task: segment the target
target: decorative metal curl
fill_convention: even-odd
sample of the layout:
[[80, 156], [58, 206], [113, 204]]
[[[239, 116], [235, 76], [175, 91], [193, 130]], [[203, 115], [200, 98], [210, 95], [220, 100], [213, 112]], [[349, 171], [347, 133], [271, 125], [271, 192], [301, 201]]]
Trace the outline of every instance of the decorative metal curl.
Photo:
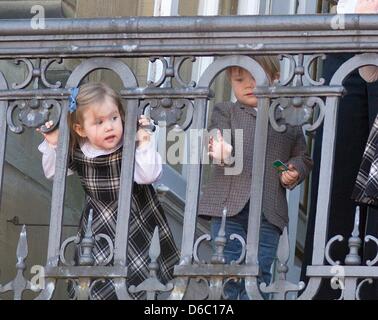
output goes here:
[[38, 82], [40, 78], [43, 85], [48, 88], [53, 88], [55, 89], [61, 87], [62, 83], [58, 81], [54, 84], [49, 83], [46, 77], [46, 73], [48, 68], [53, 62], [57, 62], [58, 64], [62, 64], [62, 58], [42, 59], [37, 58], [34, 66], [33, 62], [29, 59], [23, 58], [19, 58], [15, 60], [15, 64], [19, 65], [22, 62], [26, 64], [27, 70], [27, 75], [25, 79], [22, 83], [13, 83], [12, 86], [13, 89], [21, 89], [26, 87], [30, 84], [33, 79], [35, 79], [33, 86], [36, 90], [39, 86]]
[[325, 83], [325, 79], [324, 78], [320, 78], [319, 81], [316, 81], [311, 78], [310, 73], [310, 67], [312, 63], [313, 63], [315, 59], [320, 58], [323, 60], [327, 59], [325, 54], [316, 54], [310, 56], [304, 66], [304, 70], [306, 79], [310, 83], [315, 86], [320, 86], [324, 84]]
[[[324, 119], [325, 113], [325, 105], [323, 100], [318, 97], [294, 97], [290, 98], [284, 97], [279, 97], [281, 98], [274, 99], [269, 110], [269, 120], [274, 130], [278, 132], [284, 132], [287, 128], [287, 124], [294, 126], [301, 125], [306, 131], [311, 132], [315, 131], [320, 126]], [[320, 111], [316, 121], [312, 124], [310, 124], [316, 106], [319, 106]], [[280, 119], [284, 119], [283, 123], [279, 125]]]
[[295, 75], [295, 72], [296, 62], [293, 56], [291, 55], [285, 54], [282, 54], [278, 55], [278, 57], [281, 61], [285, 58], [289, 60], [290, 64], [289, 73], [288, 77], [283, 81], [278, 80], [280, 79], [274, 80], [273, 84], [277, 86], [285, 86], [289, 84], [293, 79]]
[[158, 60], [161, 61], [162, 65], [162, 71], [160, 77], [160, 78], [155, 81], [149, 80], [147, 82], [147, 86], [150, 87], [158, 87], [163, 84], [167, 77], [173, 77], [173, 71], [171, 72], [167, 72], [171, 70], [168, 70], [169, 67], [168, 62], [165, 57], [154, 56], [149, 58], [150, 62], [155, 63], [157, 59]]
[[[245, 241], [243, 237], [237, 234], [231, 234], [230, 236], [230, 240], [238, 240], [241, 244], [242, 248], [242, 252], [237, 260], [232, 260], [229, 265], [237, 265], [243, 262], [245, 257], [246, 251], [246, 245]], [[208, 234], [204, 234], [197, 239], [193, 247], [193, 258], [195, 263], [202, 264], [206, 264], [206, 261], [202, 260], [199, 259], [198, 254], [198, 249], [202, 241], [211, 241], [211, 236]]]
[[55, 62], [59, 64], [61, 64], [63, 60], [61, 59], [63, 58], [52, 58], [54, 59], [43, 60], [41, 64], [41, 80], [44, 85], [48, 88], [53, 88], [55, 89], [61, 87], [62, 83], [59, 81], [58, 81], [54, 84], [49, 83], [46, 78], [46, 74], [47, 70], [52, 63]]
[[[193, 120], [194, 108], [192, 101], [188, 99], [178, 99], [164, 98], [160, 100], [156, 99], [150, 99], [142, 101], [140, 105], [141, 113], [150, 115], [149, 116], [156, 124], [163, 123], [168, 127], [174, 126], [174, 130], [179, 131], [184, 131], [189, 128]], [[184, 122], [181, 124], [179, 124], [184, 110], [186, 110], [186, 116]]]
[[159, 79], [155, 80], [156, 81], [151, 80], [147, 81], [147, 87], [159, 87], [164, 84], [165, 87], [172, 88], [172, 79], [175, 78], [178, 83], [183, 87], [193, 87], [197, 84], [193, 81], [187, 83], [181, 78], [180, 71], [182, 65], [185, 61], [189, 59], [193, 62], [197, 59], [191, 56], [177, 57], [179, 58], [173, 57], [167, 57], [155, 56], [148, 59], [154, 64], [158, 59], [162, 64], [162, 70]]
[[[319, 114], [315, 122], [311, 125], [306, 123], [303, 127], [305, 130], [309, 132], [313, 132], [319, 128], [323, 121], [325, 116], [325, 105], [323, 100], [318, 97], [308, 97], [306, 101], [306, 106], [312, 108], [314, 111], [315, 105], [319, 105]], [[309, 120], [311, 116], [310, 116], [305, 120], [307, 121]]]
[[30, 59], [22, 58], [18, 58], [20, 59], [15, 59], [14, 63], [18, 66], [21, 62], [25, 63], [25, 64], [27, 68], [27, 75], [25, 79], [22, 83], [16, 84], [18, 83], [12, 83], [12, 88], [15, 89], [20, 89], [24, 88], [29, 85], [33, 78], [33, 72], [35, 76], [36, 75], [38, 74], [39, 67], [35, 69]]
[[97, 300], [99, 299], [95, 299], [94, 294], [93, 296], [93, 292], [94, 286], [98, 283], [105, 283], [106, 279], [102, 278], [98, 279], [97, 279], [93, 281], [92, 281], [91, 285], [90, 285], [88, 290], [89, 296], [89, 300]]
[[114, 247], [112, 239], [107, 235], [105, 234], [99, 234], [95, 236], [95, 240], [98, 241], [102, 238], [106, 240], [108, 244], [109, 251], [110, 251], [106, 259], [105, 260], [96, 262], [96, 265], [99, 266], [104, 266], [110, 263], [110, 262], [113, 258], [114, 254]]
[[303, 86], [304, 79], [314, 86], [320, 86], [325, 83], [325, 79], [321, 78], [317, 81], [313, 80], [310, 75], [310, 68], [315, 59], [320, 58], [323, 60], [327, 59], [325, 54], [317, 54], [309, 56], [306, 62], [304, 63], [304, 54], [298, 54], [298, 59], [296, 60], [293, 55], [281, 54], [277, 57], [281, 60], [285, 58], [290, 62], [289, 70], [289, 74], [287, 78], [281, 82], [280, 80], [275, 80], [274, 83], [275, 86], [286, 86], [293, 81], [293, 86], [297, 87], [299, 86]]
[[[87, 230], [82, 240], [78, 235], [67, 238], [62, 244], [60, 249], [60, 253], [59, 255], [61, 263], [68, 266], [75, 266], [75, 261], [68, 262], [65, 256], [66, 250], [69, 244], [73, 243], [79, 246], [79, 265], [91, 265], [104, 266], [108, 264], [113, 258], [114, 254], [114, 247], [112, 239], [108, 235], [100, 234], [93, 236], [92, 229], [93, 209], [91, 209], [88, 218], [87, 226]], [[92, 251], [95, 241], [98, 241], [102, 238], [106, 240], [110, 251], [108, 255], [105, 260], [101, 261], [95, 261]]]
[[284, 106], [288, 106], [289, 105], [288, 98], [277, 98], [279, 99], [274, 99], [269, 109], [269, 119], [272, 126], [275, 131], [280, 132], [284, 132], [287, 128], [288, 127], [284, 124], [279, 125], [276, 119], [277, 110], [279, 110], [281, 113], [284, 108]]
[[195, 243], [193, 249], [193, 256], [194, 262], [198, 263], [199, 264], [204, 264], [207, 262], [203, 260], [201, 261], [200, 262], [198, 255], [198, 250], [199, 246], [202, 241], [209, 241], [211, 240], [211, 236], [209, 234], [205, 234], [201, 236], [195, 241]]
[[195, 62], [196, 60], [197, 59], [193, 56], [188, 56], [184, 57], [180, 57], [175, 61], [174, 68], [174, 72], [175, 78], [182, 87], [195, 87], [196, 83], [195, 81], [191, 81], [188, 83], [187, 83], [183, 80], [182, 79], [180, 75], [180, 70], [183, 63], [185, 61], [189, 59], [190, 59], [191, 62]]
[[[9, 107], [7, 111], [7, 121], [9, 129], [14, 133], [19, 134], [24, 131], [24, 127], [33, 128], [41, 128], [41, 132], [49, 132], [54, 130], [58, 124], [61, 114], [61, 107], [60, 103], [56, 100], [51, 99], [45, 100], [41, 100], [34, 99], [30, 100], [18, 100], [10, 103]], [[45, 127], [45, 123], [49, 120], [53, 120], [53, 125], [49, 128]], [[17, 117], [13, 116], [17, 109], [18, 111]], [[18, 124], [14, 123], [16, 119], [20, 123]]]
[[[377, 246], [378, 248], [378, 239], [375, 237], [370, 235], [366, 235], [368, 236], [365, 236], [364, 240], [366, 241], [364, 242], [369, 242], [371, 239]], [[377, 263], [378, 261], [378, 252], [377, 254], [373, 260], [367, 260], [366, 263], [368, 266], [371, 266]]]
[[71, 260], [70, 262], [67, 262], [67, 260], [65, 256], [65, 252], [67, 248], [70, 243], [73, 243], [77, 245], [80, 243], [80, 239], [79, 236], [72, 236], [63, 241], [62, 245], [61, 246], [59, 255], [61, 263], [64, 265], [69, 266], [74, 266], [75, 264], [75, 262]]
[[[269, 116], [270, 122], [275, 131], [284, 132], [287, 128], [287, 124], [294, 126], [301, 126], [308, 132], [313, 132], [318, 129], [324, 120], [325, 112], [325, 106], [324, 102], [320, 97], [314, 96], [307, 97], [307, 94], [301, 93], [307, 88], [311, 86], [302, 86], [305, 81], [309, 82], [313, 86], [322, 86], [325, 82], [324, 77], [317, 81], [311, 78], [310, 73], [311, 64], [318, 58], [324, 59], [327, 57], [323, 54], [310, 55], [304, 64], [304, 54], [298, 54], [296, 60], [294, 56], [286, 54], [282, 54], [278, 56], [280, 60], [287, 59], [290, 63], [288, 76], [284, 81], [276, 80], [273, 83], [274, 87], [283, 90], [282, 96], [278, 98], [274, 99], [269, 110]], [[320, 111], [316, 119], [314, 119], [314, 111], [317, 106]], [[283, 121], [279, 124], [276, 118], [278, 112]], [[291, 90], [284, 94], [288, 90], [285, 90], [289, 85]]]
[[340, 261], [339, 260], [335, 261], [331, 258], [330, 253], [330, 249], [333, 243], [336, 241], [342, 242], [344, 239], [344, 237], [340, 235], [337, 235], [333, 237], [327, 242], [325, 249], [325, 258], [330, 265], [340, 265]]
[[19, 100], [11, 103], [10, 104], [7, 111], [7, 121], [9, 129], [13, 132], [18, 134], [23, 132], [24, 130], [23, 126], [21, 125], [16, 125], [13, 120], [13, 113], [16, 108], [18, 108], [22, 110], [27, 107], [26, 106], [27, 102], [24, 100]]
[[356, 289], [355, 296], [356, 300], [361, 300], [360, 295], [360, 291], [362, 286], [367, 282], [370, 284], [374, 283], [372, 278], [367, 278], [360, 282]]
[[229, 263], [232, 265], [236, 265], [239, 264], [243, 262], [246, 254], [246, 243], [243, 237], [238, 234], [231, 234], [230, 236], [230, 240], [236, 240], [236, 239], [240, 242], [242, 247], [242, 251], [238, 259], [237, 260], [233, 260]]

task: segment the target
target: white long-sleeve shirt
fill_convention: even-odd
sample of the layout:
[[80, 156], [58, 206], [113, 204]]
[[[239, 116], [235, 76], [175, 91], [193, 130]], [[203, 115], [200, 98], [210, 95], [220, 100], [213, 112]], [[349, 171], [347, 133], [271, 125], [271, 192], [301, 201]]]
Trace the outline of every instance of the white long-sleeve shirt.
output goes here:
[[[150, 142], [135, 149], [134, 181], [139, 184], [150, 184], [158, 180], [162, 173], [162, 160], [160, 154], [155, 149], [154, 137], [152, 135]], [[46, 178], [50, 179], [54, 178], [56, 161], [56, 147], [49, 145], [47, 141], [45, 140], [39, 145], [38, 150], [43, 154], [42, 159], [42, 165]], [[120, 148], [122, 144], [111, 150], [101, 150], [94, 148], [89, 142], [85, 142], [80, 148], [86, 157], [93, 158], [112, 153]], [[72, 175], [73, 171], [68, 168], [67, 175]]]

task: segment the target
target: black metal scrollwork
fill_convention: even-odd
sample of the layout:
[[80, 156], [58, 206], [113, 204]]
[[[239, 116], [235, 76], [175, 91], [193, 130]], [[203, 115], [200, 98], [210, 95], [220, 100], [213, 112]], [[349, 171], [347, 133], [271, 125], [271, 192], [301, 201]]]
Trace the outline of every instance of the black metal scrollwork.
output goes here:
[[[30, 100], [19, 100], [11, 102], [7, 111], [7, 121], [9, 129], [13, 132], [19, 134], [24, 131], [24, 127], [33, 128], [41, 128], [41, 131], [46, 132], [54, 130], [59, 122], [61, 111], [61, 105], [59, 101], [50, 99], [46, 100], [41, 100], [34, 99]], [[48, 130], [44, 124], [49, 120], [53, 120], [53, 124]], [[17, 117], [14, 115], [18, 109]]]
[[[315, 94], [310, 96], [306, 91], [306, 95], [302, 94], [303, 90], [312, 90], [311, 86], [322, 86], [325, 81], [322, 77], [319, 81], [313, 80], [310, 75], [310, 68], [312, 63], [318, 58], [325, 59], [325, 54], [308, 56], [305, 63], [303, 54], [299, 54], [297, 60], [291, 55], [284, 54], [279, 56], [280, 60], [286, 58], [289, 62], [289, 68], [288, 77], [282, 81], [278, 80], [273, 81], [276, 88], [284, 90], [286, 88], [294, 89], [294, 91], [285, 93], [280, 97], [272, 100], [269, 117], [272, 127], [277, 131], [282, 132], [286, 130], [286, 124], [294, 126], [300, 125], [308, 132], [314, 131], [320, 126], [323, 121], [325, 113], [325, 105], [323, 100]], [[310, 86], [303, 84], [307, 82]]]
[[[41, 128], [41, 132], [48, 132], [54, 130], [59, 122], [61, 111], [61, 105], [59, 101], [48, 99], [42, 100], [39, 98], [33, 98], [28, 100], [16, 100], [10, 103], [7, 113], [7, 119], [8, 125], [11, 131], [18, 134], [22, 133], [24, 131], [24, 127], [33, 128]], [[15, 64], [20, 65], [22, 61], [27, 66], [27, 74], [23, 82], [17, 83], [12, 83], [12, 89], [18, 90], [23, 89], [30, 85], [34, 78], [33, 88], [37, 89], [42, 86], [51, 89], [56, 89], [61, 87], [62, 83], [58, 80], [55, 84], [51, 84], [47, 79], [46, 74], [51, 64], [55, 62], [59, 64], [63, 62], [61, 58], [45, 59], [36, 59], [34, 63], [31, 59], [20, 58], [15, 60]], [[44, 125], [49, 120], [53, 120], [53, 124], [49, 129]], [[15, 120], [14, 113], [18, 110], [19, 111]], [[18, 124], [15, 123], [17, 120]]]
[[[156, 124], [163, 123], [165, 126], [170, 127], [174, 126], [174, 130], [175, 129], [179, 131], [183, 130], [184, 131], [190, 127], [193, 117], [194, 108], [192, 100], [187, 99], [178, 99], [164, 98], [160, 100], [156, 99], [151, 99], [145, 100], [141, 102], [140, 108], [144, 114], [148, 113], [151, 118]], [[182, 122], [182, 117], [185, 113], [185, 118]]]

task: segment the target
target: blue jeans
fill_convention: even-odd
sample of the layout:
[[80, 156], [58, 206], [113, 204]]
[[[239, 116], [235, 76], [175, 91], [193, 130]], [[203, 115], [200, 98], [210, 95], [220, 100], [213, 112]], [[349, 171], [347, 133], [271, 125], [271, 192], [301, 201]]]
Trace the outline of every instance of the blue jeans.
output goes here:
[[[272, 277], [270, 269], [273, 262], [276, 257], [277, 248], [281, 231], [278, 227], [268, 222], [264, 216], [262, 215], [260, 227], [260, 233], [258, 255], [259, 266], [261, 275], [258, 278], [258, 283], [264, 282], [269, 285]], [[230, 240], [230, 235], [234, 233], [238, 234], [246, 240], [247, 236], [249, 203], [248, 201], [246, 205], [238, 215], [231, 217], [227, 217], [226, 222], [225, 230], [227, 241], [224, 249], [224, 253], [226, 260], [227, 265], [233, 260], [237, 260], [240, 256], [242, 248], [240, 241], [236, 240]], [[247, 301], [248, 297], [245, 290], [245, 286], [244, 281], [237, 282], [231, 281], [226, 284], [224, 291], [227, 296], [227, 299], [234, 300], [238, 299]], [[213, 248], [214, 246], [214, 239], [216, 238], [221, 225], [221, 218], [217, 217], [213, 217], [211, 220], [211, 233]], [[261, 293], [264, 299], [268, 299], [269, 295], [265, 293]]]

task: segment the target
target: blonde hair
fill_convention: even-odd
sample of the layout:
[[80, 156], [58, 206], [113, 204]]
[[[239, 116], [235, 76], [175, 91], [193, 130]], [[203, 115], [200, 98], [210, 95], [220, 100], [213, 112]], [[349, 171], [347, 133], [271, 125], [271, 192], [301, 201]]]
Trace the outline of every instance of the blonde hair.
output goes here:
[[[273, 80], [279, 77], [280, 73], [280, 64], [278, 58], [275, 56], [253, 56], [253, 59], [256, 60], [267, 73], [270, 78], [270, 82], [273, 82]], [[240, 71], [245, 69], [244, 68], [237, 66], [232, 66], [228, 68], [227, 69], [227, 75], [229, 79], [231, 75], [232, 71], [238, 72], [242, 72]]]
[[91, 106], [101, 104], [107, 98], [111, 99], [113, 103], [117, 106], [123, 122], [124, 122], [124, 112], [122, 106], [121, 98], [118, 93], [106, 84], [101, 82], [95, 82], [85, 84], [79, 87], [79, 91], [76, 100], [76, 105], [77, 107], [75, 111], [71, 113], [68, 113], [67, 121], [70, 132], [70, 146], [71, 154], [73, 155], [74, 150], [78, 147], [80, 142], [83, 142], [83, 138], [78, 135], [74, 129], [74, 125], [78, 124], [83, 127], [84, 118], [83, 117], [84, 112]]

